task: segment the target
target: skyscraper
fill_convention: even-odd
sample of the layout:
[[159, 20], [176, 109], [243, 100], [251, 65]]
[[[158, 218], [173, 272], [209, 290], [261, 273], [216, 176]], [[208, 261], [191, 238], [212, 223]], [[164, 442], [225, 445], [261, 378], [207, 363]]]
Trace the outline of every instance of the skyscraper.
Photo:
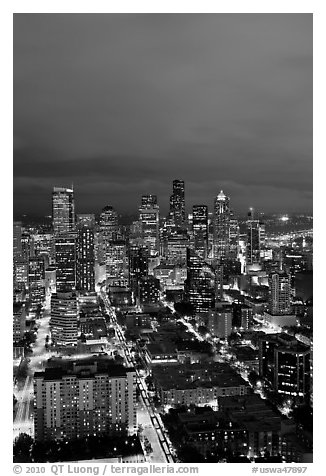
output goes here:
[[78, 214], [77, 217], [77, 227], [84, 226], [91, 228], [94, 228], [96, 223], [95, 216], [94, 214]]
[[56, 287], [57, 291], [76, 290], [76, 236], [72, 235], [61, 235], [56, 237], [55, 242], [55, 256], [56, 278]]
[[151, 255], [154, 256], [158, 254], [159, 250], [159, 207], [157, 203], [157, 199], [156, 195], [142, 195], [142, 202], [139, 208], [139, 219], [141, 223], [141, 229], [143, 245], [148, 247]]
[[181, 267], [186, 266], [187, 250], [189, 246], [189, 238], [188, 234], [186, 230], [181, 228], [175, 228], [173, 232], [172, 230], [167, 237], [165, 255], [167, 263], [176, 265]]
[[103, 239], [104, 243], [107, 244], [110, 240], [114, 240], [118, 239], [119, 235], [119, 229], [118, 214], [116, 210], [111, 206], [107, 205], [102, 210], [100, 217], [100, 229]]
[[196, 312], [206, 312], [214, 307], [215, 295], [215, 274], [212, 270], [203, 260], [199, 255], [189, 248], [187, 250], [187, 270], [186, 291], [187, 297], [189, 302], [194, 305]]
[[205, 259], [208, 253], [208, 207], [205, 205], [193, 205], [193, 218], [192, 222], [193, 226], [194, 246], [195, 250], [201, 257]]
[[51, 295], [51, 311], [50, 326], [52, 339], [55, 345], [71, 346], [77, 345], [77, 319], [78, 315], [77, 298], [75, 292], [58, 292]]
[[260, 254], [264, 236], [264, 227], [260, 220], [255, 218], [254, 213], [254, 209], [250, 208], [248, 213], [247, 226], [247, 233], [246, 256], [246, 260], [247, 264], [259, 263], [261, 259]]
[[230, 247], [230, 198], [225, 195], [222, 190], [217, 196], [215, 200], [214, 207], [214, 216], [213, 231], [214, 235], [213, 242], [214, 252], [213, 254], [215, 259], [222, 258], [228, 256]]
[[170, 198], [170, 216], [174, 222], [175, 226], [182, 227], [185, 225], [186, 218], [185, 211], [185, 186], [184, 181], [180, 180], [173, 180], [173, 192]]
[[138, 296], [139, 292], [139, 282], [141, 278], [148, 275], [148, 251], [147, 247], [140, 247], [135, 245], [129, 248], [129, 286], [133, 294], [134, 298]]
[[291, 288], [290, 283], [290, 276], [284, 271], [280, 270], [269, 275], [269, 313], [273, 315], [286, 315], [290, 314], [291, 309], [290, 296], [290, 292]]
[[128, 267], [127, 246], [125, 240], [111, 240], [108, 244], [106, 250], [106, 280], [108, 285], [115, 286], [126, 286], [128, 282]]
[[229, 241], [230, 245], [229, 250], [229, 257], [232, 259], [236, 259], [238, 258], [239, 248], [239, 242], [240, 230], [238, 221], [234, 216], [232, 211], [231, 210], [230, 217], [230, 224]]
[[88, 226], [88, 222], [80, 222], [78, 226], [78, 232], [76, 252], [76, 288], [77, 290], [93, 292], [95, 289], [95, 269], [94, 246], [94, 230]]
[[58, 234], [67, 233], [71, 232], [75, 230], [75, 212], [74, 193], [72, 187], [71, 189], [60, 187], [54, 187], [52, 194], [52, 218], [53, 230], [54, 234]]
[[13, 226], [13, 254], [14, 260], [18, 259], [22, 257], [22, 223], [19, 221], [14, 221]]
[[28, 281], [31, 309], [36, 310], [38, 306], [42, 305], [45, 298], [45, 284], [44, 280], [45, 276], [45, 270], [44, 261], [43, 257], [38, 257], [29, 259], [28, 274]]

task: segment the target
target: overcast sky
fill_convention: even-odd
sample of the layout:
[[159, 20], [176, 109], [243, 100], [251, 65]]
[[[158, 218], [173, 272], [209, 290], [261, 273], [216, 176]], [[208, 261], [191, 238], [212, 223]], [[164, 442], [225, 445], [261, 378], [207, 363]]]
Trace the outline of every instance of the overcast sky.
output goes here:
[[185, 179], [187, 210], [194, 204], [207, 204], [211, 211], [215, 195], [222, 189], [230, 196], [233, 210], [243, 213], [250, 205], [261, 211], [312, 211], [312, 14], [14, 14], [14, 211], [18, 213], [51, 214], [51, 187], [75, 185], [76, 212], [98, 212], [108, 203], [124, 213], [136, 213], [142, 193], [156, 193], [163, 213], [167, 213], [173, 178]]

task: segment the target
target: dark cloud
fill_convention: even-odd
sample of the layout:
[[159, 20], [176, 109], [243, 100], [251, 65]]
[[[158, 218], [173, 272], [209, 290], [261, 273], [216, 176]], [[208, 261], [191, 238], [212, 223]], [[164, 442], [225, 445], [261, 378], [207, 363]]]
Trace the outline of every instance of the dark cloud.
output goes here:
[[97, 211], [108, 202], [118, 205], [122, 211], [135, 212], [142, 193], [157, 193], [163, 210], [167, 210], [172, 179], [184, 178], [189, 206], [198, 201], [212, 205], [214, 195], [222, 188], [231, 196], [233, 205], [241, 211], [250, 205], [266, 210], [311, 211], [312, 202], [312, 14], [145, 14], [130, 15], [104, 14], [15, 14], [14, 19], [14, 209], [18, 212], [50, 213], [50, 193], [52, 185], [75, 184], [78, 211]]

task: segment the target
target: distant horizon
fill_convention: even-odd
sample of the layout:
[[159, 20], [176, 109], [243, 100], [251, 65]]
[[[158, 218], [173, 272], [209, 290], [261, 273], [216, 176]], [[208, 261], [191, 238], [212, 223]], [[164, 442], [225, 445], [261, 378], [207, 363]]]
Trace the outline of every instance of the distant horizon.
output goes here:
[[187, 208], [197, 204], [213, 205], [214, 197], [222, 188], [231, 199], [231, 208], [239, 213], [250, 207], [267, 212], [293, 212], [313, 209], [313, 15], [292, 13], [217, 14], [32, 14], [16, 13], [14, 17], [14, 82], [13, 135], [14, 212], [45, 214], [51, 207], [50, 189], [53, 184], [74, 184], [77, 209], [87, 212], [102, 209], [108, 202], [124, 214], [137, 207], [142, 194], [156, 193], [163, 214], [167, 213], [173, 178], [184, 179]]

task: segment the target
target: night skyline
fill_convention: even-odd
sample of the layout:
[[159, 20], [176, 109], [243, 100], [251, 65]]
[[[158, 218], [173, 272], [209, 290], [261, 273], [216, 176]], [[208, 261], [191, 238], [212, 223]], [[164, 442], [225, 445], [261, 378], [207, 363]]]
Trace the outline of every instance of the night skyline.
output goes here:
[[212, 212], [214, 196], [222, 189], [230, 196], [232, 209], [243, 214], [250, 205], [263, 212], [312, 212], [312, 14], [183, 14], [179, 15], [161, 14], [92, 14], [41, 14], [33, 15], [15, 14], [14, 23], [14, 213], [51, 214], [51, 187], [74, 185], [77, 213], [88, 212], [98, 213], [108, 203], [122, 213], [136, 214], [143, 193], [156, 193], [162, 214], [167, 214], [172, 180], [178, 178], [185, 181], [186, 206], [188, 213], [194, 204], [206, 204]]

